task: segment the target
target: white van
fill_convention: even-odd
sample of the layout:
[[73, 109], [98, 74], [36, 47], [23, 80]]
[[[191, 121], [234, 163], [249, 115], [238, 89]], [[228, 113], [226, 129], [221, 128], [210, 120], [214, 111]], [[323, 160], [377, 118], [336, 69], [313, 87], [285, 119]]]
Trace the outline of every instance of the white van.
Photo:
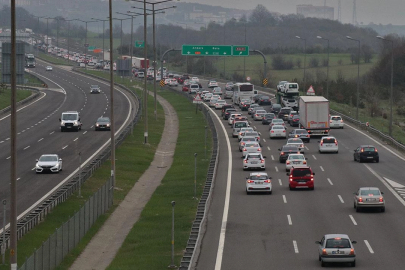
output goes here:
[[282, 92], [287, 93], [298, 93], [299, 91], [299, 87], [298, 83], [293, 83], [287, 82], [289, 83], [285, 83], [283, 89], [282, 87]]
[[238, 137], [239, 132], [241, 129], [242, 128], [249, 127], [249, 123], [246, 121], [238, 121], [233, 124], [233, 134], [232, 134], [234, 138]]

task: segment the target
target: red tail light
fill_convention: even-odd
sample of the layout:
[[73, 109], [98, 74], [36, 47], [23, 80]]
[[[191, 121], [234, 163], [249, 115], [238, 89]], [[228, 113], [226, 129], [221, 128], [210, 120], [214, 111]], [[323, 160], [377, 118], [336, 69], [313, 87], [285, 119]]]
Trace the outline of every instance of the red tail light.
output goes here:
[[271, 183], [271, 180], [265, 180], [264, 183]]
[[281, 152], [280, 155], [284, 155], [284, 152]]
[[379, 200], [379, 202], [383, 202], [383, 197], [380, 197]]
[[247, 183], [254, 183], [254, 180], [247, 180]]
[[362, 147], [361, 152], [364, 152], [364, 149]]
[[258, 114], [255, 114], [255, 116], [258, 116]]
[[322, 251], [322, 255], [327, 255], [326, 249], [323, 249]]
[[257, 140], [260, 141], [260, 137], [257, 137]]
[[290, 164], [290, 161], [286, 161], [286, 164]]
[[271, 133], [274, 133], [273, 129], [272, 131], [271, 129]]
[[323, 146], [323, 141], [322, 142], [321, 140], [320, 145]]
[[244, 147], [243, 151], [247, 151], [246, 147], [245, 149]]
[[283, 130], [284, 133], [287, 131]]
[[336, 139], [335, 141], [335, 145], [338, 146], [338, 143]]
[[354, 249], [352, 249], [351, 248], [349, 256], [350, 255], [354, 255]]
[[247, 160], [244, 160], [244, 163], [247, 163]]
[[359, 197], [358, 200], [358, 202], [363, 202], [363, 201], [362, 197]]
[[343, 123], [343, 120], [340, 120], [341, 123]]
[[261, 159], [261, 163], [264, 163], [264, 159]]
[[378, 152], [376, 148], [375, 147], [375, 152]]
[[305, 161], [303, 161], [303, 164], [307, 164], [307, 162]]
[[258, 148], [257, 151], [261, 151], [261, 148]]

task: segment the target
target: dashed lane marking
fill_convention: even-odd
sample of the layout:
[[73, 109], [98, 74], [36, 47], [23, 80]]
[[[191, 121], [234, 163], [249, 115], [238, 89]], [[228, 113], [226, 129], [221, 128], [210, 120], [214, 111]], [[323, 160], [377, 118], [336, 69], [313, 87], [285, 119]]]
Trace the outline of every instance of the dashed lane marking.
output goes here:
[[321, 165], [320, 168], [323, 172], [324, 170], [324, 169]]
[[37, 141], [38, 142], [39, 142], [43, 140], [45, 138], [42, 138]]
[[62, 148], [63, 150], [69, 146], [67, 145]]
[[369, 250], [370, 253], [374, 254], [374, 252], [371, 246], [367, 240], [364, 240], [364, 241], [366, 245]]
[[294, 239], [293, 241], [293, 244], [295, 253], [299, 253], [298, 246], [297, 247], [297, 243]]
[[287, 215], [288, 223], [289, 225], [293, 225], [292, 224], [291, 216], [289, 215]]
[[342, 195], [338, 195], [338, 197], [342, 204], [343, 202], [344, 204], [344, 201], [342, 197], [340, 196]]
[[334, 185], [333, 184], [330, 178], [327, 178], [327, 179], [330, 184], [330, 185]]
[[355, 220], [352, 215], [349, 215], [350, 218], [355, 226], [357, 226], [357, 222]]
[[318, 159], [314, 156], [316, 155], [312, 155], [315, 160], [316, 160]]
[[282, 182], [281, 179], [278, 179], [280, 186], [282, 186]]
[[26, 147], [22, 150], [25, 150], [31, 147], [29, 146]]
[[282, 195], [284, 203], [287, 203], [287, 200], [285, 195]]
[[270, 152], [270, 147], [268, 147], [267, 148]]

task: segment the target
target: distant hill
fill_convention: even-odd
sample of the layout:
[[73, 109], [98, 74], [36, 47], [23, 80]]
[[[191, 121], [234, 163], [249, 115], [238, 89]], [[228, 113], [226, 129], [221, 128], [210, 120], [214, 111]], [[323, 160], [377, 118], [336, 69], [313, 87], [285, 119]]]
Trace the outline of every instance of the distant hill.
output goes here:
[[378, 24], [367, 24], [369, 25], [359, 26], [361, 27], [365, 27], [370, 28], [376, 31], [379, 35], [383, 36], [391, 34], [396, 34], [399, 36], [405, 36], [405, 25], [394, 25], [390, 24], [386, 25]]

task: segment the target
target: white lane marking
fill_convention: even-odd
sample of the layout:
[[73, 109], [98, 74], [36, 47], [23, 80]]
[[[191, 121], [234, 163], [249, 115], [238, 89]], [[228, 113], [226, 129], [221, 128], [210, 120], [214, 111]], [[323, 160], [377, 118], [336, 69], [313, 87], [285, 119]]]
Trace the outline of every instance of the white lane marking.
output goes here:
[[318, 159], [314, 156], [316, 155], [312, 155], [315, 160], [316, 160]]
[[342, 195], [338, 195], [338, 197], [342, 204], [343, 202], [344, 204], [344, 201], [342, 197], [340, 196]]
[[[18, 112], [31, 105], [39, 101], [45, 97], [46, 96], [46, 92], [45, 94], [44, 92], [42, 97], [40, 97], [31, 103], [26, 105], [27, 106], [22, 107], [16, 111]], [[0, 118], [0, 122], [1, 121], [9, 117], [10, 117], [11, 114], [9, 114], [7, 115], [2, 118]]]
[[386, 186], [388, 190], [390, 190], [393, 195], [399, 200], [401, 204], [405, 206], [405, 200], [398, 195], [398, 194], [387, 182], [372, 169], [366, 164], [363, 165], [375, 176]]
[[[218, 248], [216, 258], [215, 266], [214, 270], [220, 270], [221, 268], [224, 248], [227, 223], [229, 208], [230, 200], [230, 196], [232, 176], [232, 154], [229, 136], [225, 136], [228, 153], [228, 170], [227, 181], [225, 201], [223, 214], [220, 234]], [[211, 109], [210, 109], [213, 114], [217, 119], [221, 126], [224, 134], [227, 135], [227, 132], [222, 122], [216, 113]], [[208, 107], [205, 103], [204, 106]]]
[[385, 177], [382, 178], [385, 179], [392, 187], [397, 188], [405, 188], [405, 186], [398, 183]]
[[43, 140], [45, 138], [42, 138], [37, 141], [38, 142], [39, 142]]
[[268, 147], [267, 148], [270, 152], [270, 147]]
[[272, 155], [271, 154], [271, 159], [274, 160], [274, 156]]
[[357, 224], [355, 220], [352, 215], [349, 215], [349, 216], [352, 221], [354, 225], [358, 225]]
[[0, 143], [4, 143], [4, 141], [0, 141]]
[[263, 142], [267, 142], [266, 141], [263, 137]]
[[53, 131], [48, 135], [52, 135], [55, 131]]
[[22, 150], [25, 150], [31, 147], [29, 146], [26, 147]]
[[309, 151], [309, 149], [306, 145], [305, 148], [305, 149]]
[[257, 129], [256, 126], [253, 126], [255, 130]]
[[324, 170], [324, 169], [321, 165], [320, 168], [323, 172]]
[[31, 170], [35, 170], [35, 167], [31, 169]]
[[95, 126], [93, 125], [89, 128], [93, 128]]
[[369, 250], [370, 253], [374, 254], [374, 252], [372, 248], [371, 247], [371, 246], [367, 240], [364, 240], [364, 241], [366, 245]]
[[330, 184], [330, 185], [334, 185], [333, 184], [330, 178], [327, 178], [327, 179]]
[[285, 195], [282, 195], [284, 203], [287, 203], [287, 200]]
[[18, 178], [16, 180], [18, 181], [22, 178]]
[[63, 150], [69, 146], [67, 145], [62, 148]]
[[294, 239], [293, 241], [293, 244], [295, 253], [299, 253], [298, 246], [297, 247], [297, 243]]
[[5, 140], [8, 141], [6, 140], [10, 140], [10, 138], [6, 138]]
[[87, 133], [87, 132], [86, 130], [83, 134], [83, 135]]
[[292, 224], [291, 216], [289, 215], [287, 215], [288, 223], [289, 225], [293, 225]]
[[276, 165], [275, 168], [276, 172], [278, 172], [278, 167]]
[[10, 156], [6, 158], [7, 160], [11, 158], [11, 156]]
[[21, 133], [22, 132], [18, 132], [17, 135], [20, 135]]
[[79, 139], [77, 138], [76, 138], [72, 141], [77, 141]]
[[281, 179], [278, 179], [280, 186], [282, 186], [282, 182]]

